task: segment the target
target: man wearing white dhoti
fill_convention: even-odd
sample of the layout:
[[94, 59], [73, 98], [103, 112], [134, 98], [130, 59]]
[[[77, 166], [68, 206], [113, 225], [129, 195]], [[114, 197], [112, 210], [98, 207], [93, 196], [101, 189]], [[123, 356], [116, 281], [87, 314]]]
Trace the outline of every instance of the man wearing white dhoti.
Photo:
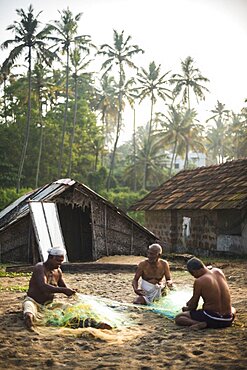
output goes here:
[[[148, 258], [140, 263], [137, 268], [132, 284], [134, 291], [138, 296], [134, 301], [134, 303], [143, 305], [150, 304], [155, 300], [159, 299], [162, 295], [162, 292], [166, 285], [169, 287], [172, 287], [172, 282], [169, 265], [167, 261], [160, 258], [162, 254], [162, 247], [158, 244], [153, 244], [149, 246], [147, 256]], [[141, 277], [141, 284], [139, 289], [139, 281]]]
[[48, 251], [48, 257], [47, 261], [37, 263], [34, 267], [32, 275], [29, 284], [29, 288], [25, 299], [23, 305], [24, 323], [28, 329], [33, 330], [34, 323], [40, 311], [42, 311], [42, 308], [45, 304], [53, 301], [55, 293], [62, 293], [66, 295], [66, 296], [70, 296], [76, 293], [76, 291], [67, 287], [63, 279], [62, 274], [60, 267], [64, 259], [65, 250], [60, 248], [56, 247], [52, 248]]

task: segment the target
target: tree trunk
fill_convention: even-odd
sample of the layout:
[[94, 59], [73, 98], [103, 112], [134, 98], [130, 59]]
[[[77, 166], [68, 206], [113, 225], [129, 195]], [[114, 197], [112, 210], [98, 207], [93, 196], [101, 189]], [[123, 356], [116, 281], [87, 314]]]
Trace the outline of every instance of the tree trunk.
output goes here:
[[154, 104], [153, 95], [151, 98], [151, 108], [150, 119], [148, 133], [147, 147], [146, 154], [144, 160], [144, 166], [143, 183], [143, 189], [146, 189], [147, 177], [147, 157], [149, 153], [150, 138], [152, 129], [152, 124], [153, 112], [153, 108]]
[[42, 108], [42, 100], [41, 96], [40, 87], [39, 88], [39, 117], [41, 130], [40, 135], [40, 140], [39, 151], [37, 165], [36, 173], [35, 186], [37, 189], [38, 185], [39, 177], [40, 167], [42, 151], [43, 143], [43, 129], [44, 129], [43, 125]]
[[64, 142], [66, 127], [67, 121], [68, 103], [68, 93], [69, 75], [69, 49], [67, 49], [66, 56], [67, 54], [66, 73], [66, 94], [65, 103], [64, 116], [62, 132], [62, 136], [61, 140], [60, 151], [58, 167], [58, 178], [60, 178], [61, 177], [63, 161], [64, 146]]
[[133, 121], [133, 146], [134, 164], [134, 180], [133, 189], [135, 193], [137, 190], [137, 181], [136, 164], [136, 112], [134, 107], [133, 109], [134, 114]]
[[27, 118], [26, 123], [25, 138], [20, 161], [18, 173], [17, 186], [17, 193], [19, 193], [20, 189], [21, 180], [26, 154], [28, 143], [30, 130], [31, 112], [31, 49], [29, 46], [28, 59], [28, 103]]
[[71, 175], [72, 163], [72, 158], [73, 146], [75, 134], [75, 130], [77, 115], [77, 109], [78, 103], [77, 99], [78, 91], [78, 85], [77, 76], [75, 73], [75, 97], [74, 110], [73, 125], [71, 137], [70, 146], [69, 161], [68, 172], [68, 176], [70, 179]]
[[177, 137], [176, 135], [175, 142], [173, 150], [172, 158], [169, 172], [169, 177], [171, 177], [173, 165], [174, 163], [174, 159], [176, 154], [177, 142]]
[[115, 140], [114, 147], [111, 160], [110, 169], [107, 180], [107, 191], [109, 191], [110, 185], [110, 181], [113, 174], [115, 161], [115, 156], [117, 148], [117, 146], [120, 134], [122, 121], [122, 93], [120, 89], [119, 94], [118, 100], [119, 102], [118, 116], [117, 123], [116, 138]]

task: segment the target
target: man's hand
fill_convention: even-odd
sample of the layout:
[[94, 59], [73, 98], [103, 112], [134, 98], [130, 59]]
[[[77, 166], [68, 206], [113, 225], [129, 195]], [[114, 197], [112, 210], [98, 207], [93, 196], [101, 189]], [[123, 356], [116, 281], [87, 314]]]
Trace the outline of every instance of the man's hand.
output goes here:
[[172, 288], [173, 287], [173, 283], [171, 279], [166, 281], [168, 288]]
[[136, 289], [134, 290], [137, 295], [141, 296], [145, 296], [145, 291], [141, 289]]
[[184, 306], [183, 308], [182, 306], [182, 312], [184, 312], [189, 311], [189, 310], [188, 306]]
[[62, 293], [63, 293], [69, 297], [70, 296], [71, 296], [76, 293], [76, 290], [71, 289], [67, 287], [63, 287], [62, 289]]

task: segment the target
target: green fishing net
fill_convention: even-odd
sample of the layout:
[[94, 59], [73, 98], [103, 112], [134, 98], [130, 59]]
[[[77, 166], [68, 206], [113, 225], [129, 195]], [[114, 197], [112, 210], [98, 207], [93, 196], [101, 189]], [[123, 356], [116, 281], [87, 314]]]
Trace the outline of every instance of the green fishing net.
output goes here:
[[102, 329], [123, 328], [134, 324], [129, 312], [134, 310], [132, 309], [151, 311], [162, 315], [170, 319], [172, 319], [180, 312], [182, 308], [191, 297], [192, 295], [192, 289], [188, 287], [178, 288], [172, 290], [168, 290], [167, 294], [163, 297], [149, 305], [143, 306], [126, 303], [121, 303], [113, 300], [91, 295], [75, 294], [76, 301], [69, 304], [62, 304], [52, 303], [47, 306], [44, 311], [44, 319], [43, 324], [49, 326], [65, 327], [73, 329], [78, 328], [92, 327]]
[[148, 305], [148, 309], [152, 311], [160, 314], [172, 319], [179, 313], [181, 312], [182, 307], [186, 305], [186, 303], [192, 296], [192, 289], [188, 287], [184, 288], [175, 288], [177, 289], [167, 291], [167, 294], [151, 304], [152, 305]]
[[76, 293], [77, 302], [70, 304], [60, 304], [53, 303], [47, 306], [44, 312], [44, 324], [53, 326], [73, 328], [79, 328], [92, 327], [104, 329], [119, 328], [129, 324], [130, 320], [126, 312], [121, 312], [120, 308], [110, 306], [111, 301], [109, 299], [108, 301], [101, 297], [97, 297], [90, 295], [85, 295]]

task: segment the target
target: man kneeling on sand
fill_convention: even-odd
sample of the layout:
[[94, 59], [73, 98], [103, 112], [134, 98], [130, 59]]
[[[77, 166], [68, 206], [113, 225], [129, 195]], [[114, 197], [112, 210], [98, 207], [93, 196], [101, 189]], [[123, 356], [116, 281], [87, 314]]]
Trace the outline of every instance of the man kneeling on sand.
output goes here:
[[[162, 247], [158, 244], [153, 244], [149, 246], [147, 255], [147, 259], [139, 263], [132, 284], [134, 291], [138, 296], [134, 301], [135, 304], [141, 304], [143, 305], [150, 304], [161, 297], [166, 285], [171, 288], [172, 286], [172, 282], [169, 265], [167, 261], [160, 258], [162, 254]], [[141, 288], [138, 287], [140, 277], [141, 279]]]
[[59, 248], [53, 248], [48, 251], [48, 258], [46, 262], [40, 262], [35, 265], [29, 284], [29, 287], [26, 298], [24, 299], [23, 306], [24, 321], [27, 328], [33, 330], [34, 323], [37, 318], [39, 312], [42, 311], [42, 306], [53, 301], [55, 293], [62, 293], [67, 296], [71, 296], [77, 292], [67, 287], [63, 279], [62, 274], [60, 267], [64, 259], [64, 250]]
[[[193, 288], [193, 296], [187, 303], [186, 307], [181, 308], [183, 312], [176, 316], [175, 321], [177, 325], [188, 326], [195, 330], [207, 328], [223, 328], [231, 326], [235, 316], [236, 311], [231, 305], [230, 291], [223, 272], [217, 268], [210, 269], [205, 266], [202, 261], [194, 257], [187, 262], [187, 268], [191, 275], [195, 277], [195, 280]], [[203, 300], [203, 309], [197, 309], [198, 303], [201, 296]]]

